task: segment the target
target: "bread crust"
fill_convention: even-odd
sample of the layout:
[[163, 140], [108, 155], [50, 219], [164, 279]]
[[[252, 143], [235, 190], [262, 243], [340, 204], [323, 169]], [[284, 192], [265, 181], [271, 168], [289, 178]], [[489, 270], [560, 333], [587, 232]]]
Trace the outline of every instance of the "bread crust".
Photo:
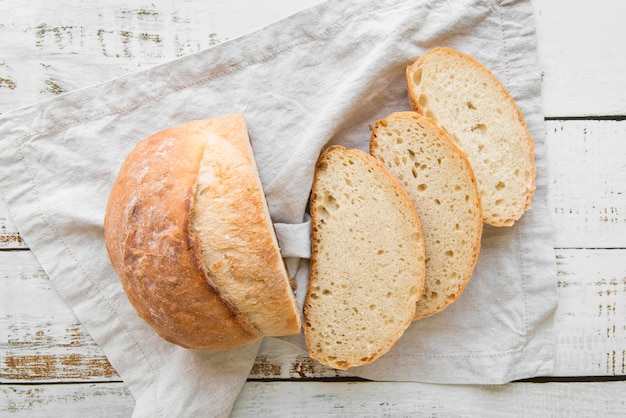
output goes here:
[[[418, 85], [415, 81], [416, 75], [427, 60], [435, 60], [439, 57], [451, 57], [456, 60], [462, 61], [464, 66], [468, 68], [475, 74], [485, 75], [490, 81], [484, 86], [475, 88], [485, 90], [497, 95], [505, 111], [511, 111], [515, 113], [516, 122], [522, 130], [524, 144], [519, 147], [528, 148], [526, 157], [519, 157], [528, 165], [523, 169], [528, 169], [523, 184], [515, 193], [521, 197], [521, 203], [515, 205], [514, 209], [505, 214], [494, 214], [502, 208], [496, 208], [488, 199], [483, 199], [484, 222], [496, 227], [512, 226], [523, 214], [527, 210], [531, 208], [531, 202], [535, 189], [536, 167], [534, 163], [534, 151], [535, 145], [522, 113], [512, 97], [502, 84], [485, 65], [473, 57], [448, 47], [437, 47], [427, 52], [406, 68], [406, 79], [410, 108], [434, 120], [446, 130], [454, 140], [458, 140], [457, 132], [440, 119], [440, 115], [422, 102]], [[487, 194], [491, 194], [491, 184], [482, 186], [480, 183], [487, 177], [481, 173], [481, 159], [477, 156], [463, 144], [456, 143], [467, 154], [476, 174], [481, 192], [484, 196], [483, 189], [490, 188]], [[475, 122], [474, 126], [486, 126], [491, 121], [487, 118], [479, 122]], [[433, 98], [429, 98], [428, 102], [433, 102]]]
[[[243, 124], [242, 115], [230, 115], [220, 118], [194, 121], [156, 133], [139, 142], [123, 163], [110, 193], [104, 221], [104, 231], [106, 248], [128, 298], [138, 314], [164, 339], [187, 348], [209, 350], [226, 350], [259, 340], [263, 334], [232, 301], [225, 297], [222, 290], [211, 277], [202, 255], [200, 237], [192, 228], [191, 217], [196, 204], [195, 198], [199, 170], [208, 135], [220, 135], [219, 129], [226, 129], [228, 124]], [[245, 182], [238, 187], [255, 187]], [[240, 234], [247, 234], [243, 225]]]

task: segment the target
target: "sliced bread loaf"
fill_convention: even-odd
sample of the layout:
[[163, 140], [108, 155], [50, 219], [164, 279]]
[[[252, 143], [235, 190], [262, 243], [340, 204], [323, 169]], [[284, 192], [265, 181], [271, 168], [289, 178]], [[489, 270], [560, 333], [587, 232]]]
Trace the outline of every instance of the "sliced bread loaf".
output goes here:
[[104, 222], [104, 236], [107, 251], [129, 301], [140, 316], [164, 339], [187, 348], [205, 350], [227, 350], [257, 341], [266, 336], [297, 335], [301, 329], [301, 314], [272, 224], [243, 115], [233, 114], [189, 122], [157, 132], [138, 142], [123, 163], [110, 192]]
[[425, 242], [425, 285], [423, 294], [417, 305], [415, 319], [426, 317], [442, 310], [460, 297], [473, 272], [479, 254], [483, 222], [479, 196], [474, 175], [466, 157], [454, 144], [446, 133], [431, 120], [415, 112], [397, 112], [376, 123], [371, 136], [370, 153], [383, 163], [402, 185], [409, 196], [420, 218]]
[[312, 248], [310, 281], [304, 308], [305, 318], [304, 332], [310, 356], [331, 368], [344, 369], [369, 363], [386, 353], [394, 345], [411, 323], [415, 314], [416, 304], [422, 292], [424, 281], [424, 242], [419, 219], [407, 195], [399, 184], [382, 164], [365, 152], [332, 145], [323, 153], [317, 162], [310, 204], [312, 220]]
[[481, 63], [471, 57], [449, 48], [436, 48], [425, 54], [407, 68], [406, 75], [410, 103], [413, 109], [433, 119], [448, 132], [457, 145], [463, 150], [471, 164], [477, 179], [482, 202], [484, 222], [496, 226], [511, 226], [529, 208], [535, 185], [534, 143], [520, 111], [514, 101], [497, 78]]

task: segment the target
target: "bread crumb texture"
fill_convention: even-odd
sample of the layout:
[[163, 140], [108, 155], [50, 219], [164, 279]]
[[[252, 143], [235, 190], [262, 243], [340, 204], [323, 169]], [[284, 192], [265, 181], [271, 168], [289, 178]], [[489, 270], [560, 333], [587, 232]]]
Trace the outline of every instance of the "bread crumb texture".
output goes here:
[[484, 222], [496, 226], [509, 226], [514, 224], [530, 206], [535, 187], [534, 143], [526, 125], [522, 114], [512, 98], [497, 78], [481, 63], [469, 56], [448, 48], [435, 48], [422, 56], [406, 69], [406, 77], [410, 103], [413, 109], [432, 119], [445, 129], [455, 143], [467, 155], [476, 176], [482, 203]]
[[475, 178], [472, 169], [464, 155], [453, 143], [447, 134], [431, 120], [415, 112], [397, 112], [377, 122], [372, 132], [370, 143], [370, 153], [384, 164], [400, 183], [410, 198], [420, 218], [425, 242], [425, 286], [423, 294], [417, 304], [415, 319], [423, 318], [440, 311], [459, 298], [470, 279], [478, 258], [482, 231], [482, 212]]
[[387, 352], [401, 336], [410, 324], [415, 314], [416, 303], [423, 291], [425, 253], [423, 235], [418, 217], [408, 197], [399, 184], [381, 164], [368, 154], [358, 150], [349, 150], [334, 145], [323, 153], [317, 164], [311, 200], [312, 230], [312, 252], [310, 282], [305, 305], [305, 336], [310, 355], [322, 363], [338, 369], [345, 369], [371, 362]]

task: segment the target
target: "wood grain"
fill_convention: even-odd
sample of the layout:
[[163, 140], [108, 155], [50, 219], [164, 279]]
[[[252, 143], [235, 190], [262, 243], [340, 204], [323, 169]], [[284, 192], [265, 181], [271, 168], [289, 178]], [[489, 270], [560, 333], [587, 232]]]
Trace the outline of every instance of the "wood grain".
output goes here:
[[70, 308], [58, 294], [30, 251], [0, 251], [0, 287], [3, 291], [0, 295], [0, 304], [2, 308], [0, 318], [0, 335], [6, 336], [0, 340], [0, 382], [75, 381], [98, 381], [119, 378], [102, 351], [95, 343], [76, 318]]
[[90, 383], [92, 384], [18, 385], [0, 385], [0, 416], [39, 418], [66, 417], [71, 416], [97, 418], [127, 418], [131, 416], [136, 402], [126, 387], [121, 383]]
[[571, 0], [566, 3], [547, 0], [533, 0], [537, 25], [538, 47], [543, 75], [543, 84], [544, 110], [546, 115], [556, 117], [626, 115], [626, 80], [623, 76], [626, 69], [626, 60], [619, 58], [617, 51], [623, 51], [622, 41], [626, 36], [626, 27], [623, 23], [623, 3], [619, 0], [600, 0], [592, 4], [581, 0]]
[[602, 250], [594, 249], [569, 249], [557, 251], [557, 287], [559, 298], [559, 304], [555, 324], [557, 341], [556, 374], [562, 376], [607, 376], [626, 375], [626, 299], [626, 250], [622, 249]]
[[0, 193], [0, 250], [7, 249], [26, 249], [27, 246], [18, 231], [9, 212], [9, 210], [3, 197], [2, 193]]
[[16, 2], [4, 6], [2, 13], [10, 18], [10, 24], [0, 24], [0, 39], [10, 39], [11, 43], [2, 43], [0, 61], [0, 113], [67, 92], [86, 87], [201, 50], [258, 29], [309, 6], [317, 4], [320, 0], [275, 1], [270, 3], [239, 0], [206, 2], [199, 0], [187, 0], [183, 5], [164, 0], [145, 2], [134, 0], [112, 0], [105, 3], [94, 0], [74, 1], [68, 0], [38, 1], [28, 3]]
[[626, 195], [624, 188], [624, 180], [626, 176], [626, 121], [606, 120], [548, 120], [546, 124], [546, 137], [549, 177], [549, 202], [552, 212], [555, 229], [555, 245], [560, 248], [626, 248]]
[[[214, 0], [208, 5], [202, 0], [187, 0], [182, 5], [164, 0], [145, 2], [134, 0], [112, 0], [104, 4], [96, 0], [73, 1], [69, 0], [42, 1], [38, 0], [29, 3], [15, 2], [6, 5], [3, 11], [7, 23], [0, 25], [0, 39], [10, 39], [11, 43], [3, 43], [0, 61], [0, 113], [69, 91], [84, 87], [204, 49], [261, 28], [300, 10], [319, 4], [321, 0], [282, 0], [269, 3], [243, 0]], [[563, 13], [562, 3], [548, 0], [533, 0], [537, 25], [538, 47], [543, 74], [544, 113], [550, 117], [605, 115], [626, 115], [626, 61], [620, 59], [621, 42], [626, 36], [626, 26], [622, 24], [621, 14], [612, 11], [621, 10], [621, 0], [601, 0], [601, 4], [592, 6], [579, 0], [568, 3], [567, 13]]]
[[517, 417], [521, 416], [544, 417], [605, 417], [622, 415], [626, 402], [623, 397], [623, 392], [626, 388], [626, 382], [616, 382], [606, 385], [599, 383], [518, 383], [489, 386], [459, 386], [393, 382], [385, 383], [373, 382], [324, 384], [317, 382], [275, 382], [265, 383], [247, 382], [234, 406], [232, 417], [261, 415], [274, 417], [289, 416], [291, 411], [298, 410], [298, 416], [314, 416], [327, 415], [348, 417], [353, 416], [454, 417]]
[[[233, 408], [232, 417], [256, 416], [293, 417], [295, 410], [300, 417], [333, 416], [349, 417], [356, 416], [394, 416], [439, 417], [477, 416], [486, 417], [567, 417], [588, 418], [622, 416], [626, 405], [623, 394], [626, 389], [626, 382], [595, 382], [515, 383], [493, 386], [465, 386], [431, 385], [415, 383], [337, 382], [330, 383], [310, 382], [246, 382]], [[0, 415], [31, 418], [76, 416], [85, 417], [131, 417], [135, 401], [122, 383], [101, 383], [96, 384], [16, 385], [0, 385]]]
[[[554, 226], [555, 246], [559, 248], [626, 248], [626, 195], [623, 184], [626, 174], [626, 149], [623, 145], [626, 140], [626, 121], [616, 120], [548, 120], [545, 125], [546, 129], [546, 146], [548, 173], [539, 173], [548, 176], [549, 190], [548, 199]], [[0, 249], [27, 248], [14, 224], [4, 201], [0, 199]]]
[[[100, 349], [78, 322], [70, 309], [55, 291], [47, 277], [29, 251], [6, 252], [0, 250], [0, 287], [7, 290], [0, 295], [0, 305], [8, 307], [0, 312], [0, 333], [8, 338], [0, 343], [1, 360], [0, 369], [0, 382], [54, 382], [117, 381], [119, 378]], [[558, 249], [557, 254], [557, 276], [555, 282], [559, 299], [559, 306], [555, 319], [555, 327], [557, 335], [556, 376], [626, 376], [626, 276], [626, 249]], [[341, 373], [318, 364], [306, 355], [283, 344], [266, 340], [251, 372], [250, 379], [322, 379], [350, 377], [350, 373]]]

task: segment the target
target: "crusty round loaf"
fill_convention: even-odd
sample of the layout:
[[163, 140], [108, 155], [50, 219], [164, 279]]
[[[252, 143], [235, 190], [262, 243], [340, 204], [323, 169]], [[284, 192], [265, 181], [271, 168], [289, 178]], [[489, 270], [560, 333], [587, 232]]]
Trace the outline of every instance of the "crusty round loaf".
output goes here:
[[372, 362], [388, 351], [404, 333], [415, 315], [416, 303], [422, 293], [424, 281], [424, 241], [419, 219], [408, 197], [399, 184], [382, 164], [365, 152], [358, 150], [348, 150], [339, 146], [330, 146], [319, 158], [316, 167], [310, 205], [312, 228], [312, 248], [310, 281], [305, 303], [305, 338], [310, 355], [321, 363], [342, 370]]
[[460, 297], [471, 277], [479, 255], [483, 225], [481, 205], [475, 178], [469, 162], [444, 131], [430, 119], [415, 112], [396, 112], [377, 122], [372, 132], [370, 143], [370, 153], [383, 163], [398, 180], [410, 198], [420, 218], [425, 242], [425, 264], [426, 268], [424, 292], [417, 304], [415, 320], [424, 318], [442, 310]]
[[129, 300], [139, 315], [166, 340], [187, 348], [213, 350], [226, 350], [250, 343], [263, 337], [298, 334], [301, 327], [300, 313], [279, 248], [267, 207], [243, 116], [237, 114], [204, 120], [199, 120], [159, 132], [139, 142], [123, 163], [110, 194], [104, 222], [106, 248]]
[[535, 187], [534, 143], [521, 113], [514, 101], [497, 78], [481, 63], [469, 56], [449, 48], [436, 48], [423, 55], [407, 68], [406, 77], [410, 103], [413, 109], [433, 119], [448, 132], [451, 137], [466, 155], [474, 171], [478, 184], [483, 210], [484, 222], [496, 226], [512, 226], [530, 206]]

